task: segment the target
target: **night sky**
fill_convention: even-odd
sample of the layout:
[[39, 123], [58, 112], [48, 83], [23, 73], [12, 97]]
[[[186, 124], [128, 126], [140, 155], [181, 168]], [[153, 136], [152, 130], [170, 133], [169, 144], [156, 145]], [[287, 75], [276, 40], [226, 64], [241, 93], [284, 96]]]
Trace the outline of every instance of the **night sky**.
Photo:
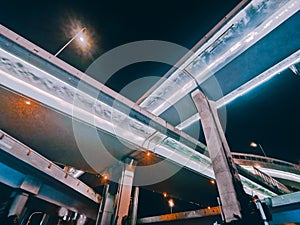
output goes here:
[[189, 0], [184, 2], [178, 1], [4, 1], [1, 5], [1, 9], [0, 22], [5, 26], [18, 33], [53, 54], [71, 38], [65, 34], [72, 22], [78, 21], [90, 31], [93, 35], [93, 40], [96, 42], [92, 57], [88, 59], [84, 57], [77, 58], [74, 54], [74, 46], [70, 46], [60, 54], [60, 57], [80, 69], [85, 70], [94, 59], [105, 52], [120, 45], [139, 40], [162, 40], [176, 43], [188, 48], [192, 48], [199, 40], [229, 12], [238, 4], [239, 0], [221, 1], [214, 0], [210, 1], [193, 1]]
[[[59, 57], [84, 72], [92, 62], [102, 54], [120, 45], [139, 40], [161, 40], [175, 43], [190, 49], [241, 1], [237, 0], [217, 0], [201, 1], [197, 0], [175, 1], [164, 0], [156, 1], [41, 1], [12, 1], [1, 1], [0, 16], [0, 23], [53, 54], [59, 50], [71, 37], [67, 28], [72, 21], [80, 21], [83, 26], [87, 27], [94, 41], [94, 48], [88, 55], [77, 51], [73, 43], [61, 53]], [[255, 141], [261, 144], [268, 156], [288, 160], [296, 163], [300, 162], [299, 146], [300, 108], [299, 104], [300, 84], [300, 77], [287, 70], [266, 83], [228, 105], [227, 110], [227, 124], [226, 135], [232, 151], [252, 153], [262, 155], [261, 150], [248, 147], [251, 141]], [[129, 82], [140, 77], [153, 75], [162, 76], [169, 70], [169, 66], [158, 63], [147, 63], [131, 66], [117, 73], [107, 84], [113, 89], [118, 91]]]

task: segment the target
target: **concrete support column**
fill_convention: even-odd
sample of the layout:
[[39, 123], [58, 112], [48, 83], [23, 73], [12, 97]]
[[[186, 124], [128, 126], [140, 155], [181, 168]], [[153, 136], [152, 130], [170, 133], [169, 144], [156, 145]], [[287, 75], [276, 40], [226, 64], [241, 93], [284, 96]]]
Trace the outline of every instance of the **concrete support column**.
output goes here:
[[110, 189], [112, 189], [113, 188], [108, 185], [110, 184], [106, 184], [106, 190], [105, 190], [102, 202], [102, 205], [100, 210], [102, 210], [100, 222], [96, 224], [103, 225], [110, 225], [113, 218], [114, 212], [115, 211], [114, 206], [115, 196], [112, 194], [111, 193]]
[[139, 187], [137, 187], [139, 186], [135, 187], [134, 196], [132, 204], [132, 211], [130, 221], [130, 225], [136, 225], [137, 219], [138, 204], [139, 198]]
[[122, 225], [122, 220], [126, 218], [129, 219], [128, 217], [130, 204], [132, 187], [134, 175], [134, 169], [133, 162], [130, 163], [130, 164], [126, 166], [122, 174], [122, 176], [120, 184], [121, 186], [119, 194], [119, 202], [118, 207], [116, 212], [117, 218], [116, 216], [117, 220], [116, 224], [118, 225]]
[[222, 128], [220, 123], [216, 109], [200, 91], [197, 90], [191, 94], [200, 116], [203, 129], [208, 149], [217, 183], [218, 190], [222, 204], [225, 220], [226, 223], [230, 223], [242, 219], [242, 206], [240, 200], [241, 195], [246, 195], [244, 191], [235, 165], [232, 159], [230, 150]]
[[28, 200], [29, 196], [28, 194], [24, 193], [16, 193], [12, 202], [9, 210], [8, 213], [7, 217], [10, 218], [14, 218], [14, 217], [18, 219], [19, 221], [22, 216], [25, 208], [25, 206]]

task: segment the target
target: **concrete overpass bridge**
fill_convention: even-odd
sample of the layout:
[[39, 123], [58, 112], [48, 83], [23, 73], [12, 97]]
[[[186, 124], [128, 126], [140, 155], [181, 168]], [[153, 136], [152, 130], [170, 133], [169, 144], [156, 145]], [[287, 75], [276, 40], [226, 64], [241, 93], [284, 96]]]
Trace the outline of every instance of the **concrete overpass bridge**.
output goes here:
[[[216, 179], [213, 167], [206, 145], [200, 142], [196, 137], [200, 116], [192, 97], [194, 92], [199, 88], [203, 90], [215, 108], [221, 110], [223, 106], [280, 72], [299, 63], [299, 46], [297, 41], [287, 41], [286, 51], [277, 51], [266, 60], [267, 68], [254, 68], [248, 76], [237, 79], [238, 85], [226, 86], [221, 96], [210, 79], [213, 74], [222, 82], [231, 66], [244, 60], [260, 45], [264, 37], [275, 40], [279, 37], [284, 41], [286, 37], [281, 34], [288, 31], [292, 35], [299, 22], [299, 1], [270, 2], [264, 1], [244, 1], [236, 8], [194, 47], [194, 53], [189, 53], [177, 64], [178, 69], [172, 70], [136, 103], [115, 92], [86, 74], [78, 70], [3, 26], [0, 27], [0, 68], [1, 100], [0, 104], [1, 114], [1, 148], [4, 154], [2, 165], [9, 173], [2, 173], [2, 182], [14, 188], [18, 188], [28, 192], [33, 189], [37, 191], [30, 194], [37, 195], [41, 189], [33, 185], [34, 181], [25, 173], [21, 173], [19, 182], [12, 184], [13, 179], [9, 171], [25, 172], [14, 163], [15, 157], [31, 167], [39, 170], [42, 178], [38, 182], [44, 183], [45, 174], [60, 183], [65, 183], [61, 177], [51, 176], [52, 164], [56, 170], [55, 174], [63, 174], [72, 184], [60, 187], [74, 190], [79, 199], [71, 204], [68, 195], [63, 203], [53, 199], [51, 203], [75, 212], [79, 212], [93, 220], [97, 220], [97, 212], [81, 211], [77, 208], [85, 209], [79, 204], [88, 205], [89, 201], [99, 205], [101, 197], [89, 188], [81, 184], [77, 177], [84, 172], [96, 174], [102, 183], [107, 179], [117, 182], [121, 178], [131, 185], [114, 188], [105, 186], [102, 196], [105, 201], [100, 207], [110, 215], [114, 212], [113, 204], [115, 192], [131, 193], [131, 187], [143, 185], [154, 186], [156, 182], [163, 181], [164, 177], [152, 177], [150, 173], [160, 175], [160, 171], [171, 171], [168, 175], [183, 168], [187, 173], [200, 175], [206, 179]], [[274, 167], [276, 160], [271, 163], [270, 159], [261, 160], [264, 167], [258, 168], [253, 164], [261, 158], [256, 156], [255, 160], [248, 159], [255, 156], [233, 154], [236, 162], [240, 162], [237, 168], [245, 191], [251, 195], [257, 195], [261, 198], [272, 197], [292, 191], [279, 181], [287, 180], [289, 175], [283, 171], [299, 175], [299, 168], [294, 165], [289, 167], [289, 172], [279, 168], [282, 177], [275, 176]], [[128, 195], [123, 205], [121, 199], [118, 207], [120, 217], [128, 214]], [[37, 161], [42, 160], [48, 170], [39, 163], [35, 167], [33, 161], [25, 162], [32, 153], [39, 155]], [[24, 151], [21, 155], [11, 155], [10, 149], [19, 144], [18, 140], [27, 146], [17, 147], [16, 151]], [[172, 106], [178, 109], [182, 122], [173, 117]], [[260, 16], [253, 8], [261, 9], [263, 4], [266, 12]], [[89, 190], [81, 202], [82, 189]], [[18, 204], [25, 201], [26, 197], [20, 197]], [[187, 103], [191, 107], [185, 108], [179, 105]], [[151, 163], [147, 160], [147, 156], [152, 156]], [[52, 197], [47, 196], [40, 198], [46, 200]], [[132, 167], [135, 168], [133, 180]], [[74, 179], [65, 174], [74, 175]], [[276, 181], [273, 177], [282, 179]], [[59, 190], [56, 196], [61, 195]]]
[[[13, 209], [18, 210], [18, 206], [25, 204], [30, 196], [30, 203], [41, 204], [42, 208], [31, 207], [26, 214], [26, 218], [33, 213], [44, 211], [43, 217], [38, 217], [39, 220], [46, 224], [52, 221], [57, 212], [66, 210], [65, 211], [76, 220], [85, 223], [93, 223], [97, 218], [98, 213], [97, 210], [103, 200], [104, 192], [100, 194], [95, 191], [94, 187], [86, 185], [80, 178], [81, 173], [75, 170], [71, 171], [60, 167], [54, 163], [0, 130], [0, 140], [1, 156], [0, 165], [1, 169], [0, 176], [1, 182], [13, 190], [23, 191], [23, 194], [17, 196], [17, 200]], [[218, 206], [194, 211], [155, 216], [147, 218], [140, 218], [136, 224], [198, 224], [199, 222], [209, 224], [222, 221], [220, 207]], [[263, 198], [262, 201], [268, 204], [273, 217], [278, 218], [273, 220], [270, 224], [282, 224], [282, 222], [299, 222], [296, 211], [300, 209], [296, 206], [299, 204], [299, 190], [293, 194], [288, 194], [270, 197]], [[280, 160], [263, 157], [264, 160], [269, 161], [269, 163], [280, 162], [280, 166], [293, 167], [294, 171], [286, 169], [295, 176], [300, 173], [296, 165]], [[250, 157], [258, 159], [260, 156], [236, 153], [232, 153], [236, 158], [249, 160]], [[272, 184], [273, 188], [282, 183], [272, 183], [269, 179], [268, 184]], [[1, 213], [5, 212], [0, 210], [0, 220], [3, 220]], [[159, 186], [157, 191], [162, 191]], [[101, 177], [99, 177], [99, 183], [101, 183]], [[262, 182], [259, 179], [255, 181]], [[244, 162], [239, 165], [243, 166]], [[269, 167], [265, 166], [260, 169]], [[252, 163], [256, 163], [254, 159]], [[269, 169], [274, 168], [274, 165]]]
[[255, 172], [254, 166], [264, 173], [268, 174], [270, 176], [275, 178], [281, 182], [297, 189], [299, 189], [300, 173], [300, 166], [286, 161], [272, 158], [250, 154], [240, 153], [232, 153], [233, 157], [236, 163], [248, 170]]

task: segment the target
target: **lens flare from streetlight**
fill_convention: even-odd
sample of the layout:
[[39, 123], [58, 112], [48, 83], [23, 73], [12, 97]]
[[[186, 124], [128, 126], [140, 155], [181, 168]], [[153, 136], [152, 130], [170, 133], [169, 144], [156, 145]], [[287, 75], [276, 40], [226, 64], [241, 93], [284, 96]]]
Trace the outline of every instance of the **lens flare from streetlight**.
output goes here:
[[175, 205], [174, 201], [175, 200], [171, 199], [168, 201], [169, 207], [173, 208]]
[[99, 39], [98, 35], [96, 35], [92, 28], [92, 27], [87, 24], [83, 23], [84, 19], [80, 18], [76, 20], [75, 15], [70, 15], [64, 22], [62, 28], [65, 38], [70, 39], [76, 35], [78, 35], [77, 36], [74, 41], [71, 45], [74, 50], [75, 47], [77, 55], [83, 55], [88, 57], [92, 57], [94, 53], [98, 52], [99, 51], [97, 43], [97, 39]]
[[79, 32], [78, 37], [76, 39], [76, 44], [77, 48], [81, 50], [83, 52], [89, 52], [92, 47], [92, 39], [89, 37], [88, 32], [86, 28], [80, 28], [78, 31], [78, 28], [77, 27], [75, 31], [74, 29], [75, 36], [77, 31], [77, 33]]
[[256, 143], [252, 141], [250, 144], [250, 146], [256, 148], [257, 146], [257, 144]]
[[210, 183], [214, 185], [215, 184], [215, 180], [211, 179], [210, 182]]
[[81, 48], [85, 49], [87, 47], [89, 38], [86, 32], [87, 32], [85, 27], [80, 30], [79, 31], [77, 38], [77, 42], [79, 43], [77, 43]]
[[84, 37], [80, 36], [79, 39], [82, 43], [83, 42], [85, 41]]

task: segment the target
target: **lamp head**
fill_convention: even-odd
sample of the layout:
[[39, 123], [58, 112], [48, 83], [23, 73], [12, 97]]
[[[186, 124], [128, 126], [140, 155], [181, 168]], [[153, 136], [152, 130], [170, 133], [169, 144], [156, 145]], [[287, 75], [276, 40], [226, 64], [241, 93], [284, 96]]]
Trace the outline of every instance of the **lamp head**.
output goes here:
[[251, 141], [250, 146], [255, 148], [256, 146], [257, 148], [257, 143], [253, 142], [252, 143]]

